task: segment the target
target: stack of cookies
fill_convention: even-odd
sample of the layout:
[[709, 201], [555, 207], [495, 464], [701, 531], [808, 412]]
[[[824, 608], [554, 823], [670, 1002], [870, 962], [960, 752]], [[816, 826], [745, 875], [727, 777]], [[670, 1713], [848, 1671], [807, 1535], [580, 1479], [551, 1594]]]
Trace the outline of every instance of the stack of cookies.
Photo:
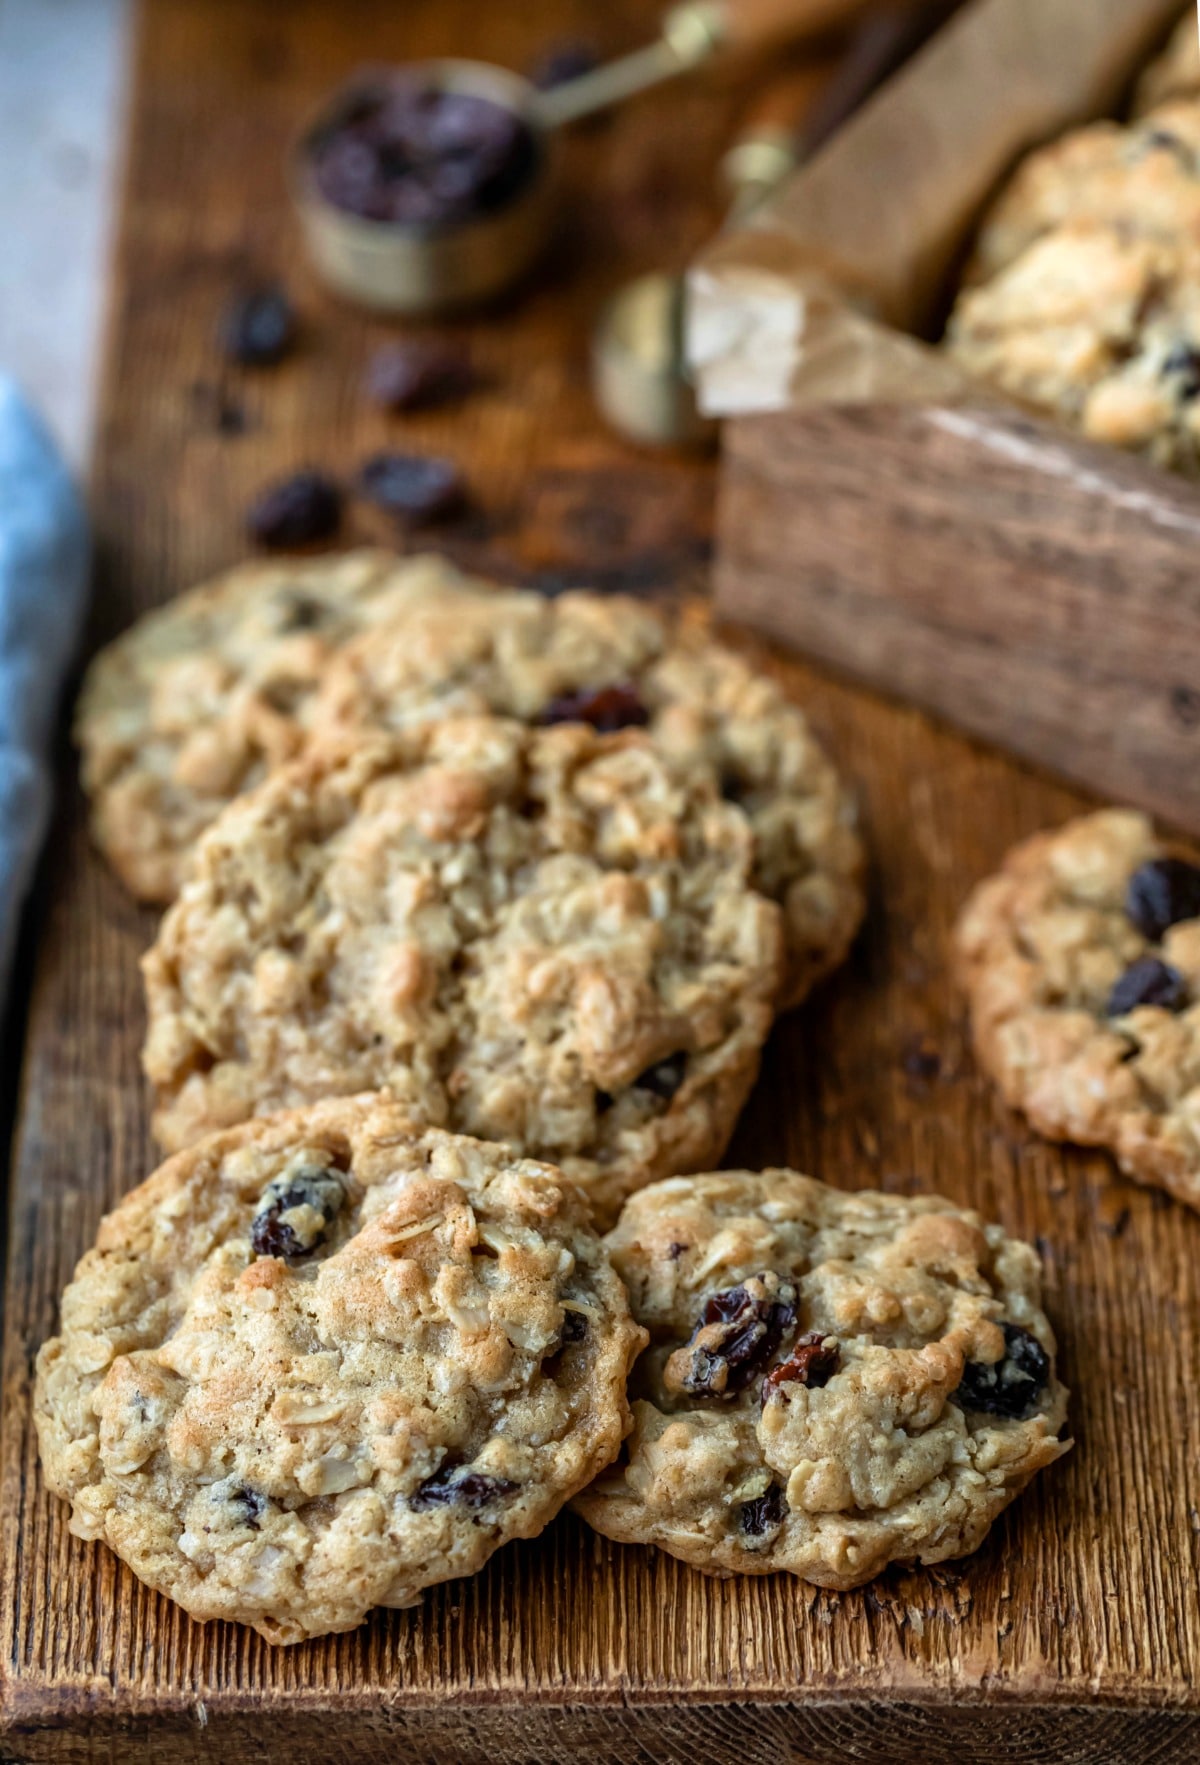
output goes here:
[[1144, 76], [1134, 121], [1096, 121], [1029, 155], [985, 215], [966, 280], [948, 326], [947, 345], [965, 367], [1036, 409], [1055, 414], [1087, 436], [1140, 453], [1160, 464], [1194, 473], [1200, 469], [1200, 55], [1194, 12], [1184, 18], [1166, 55]]
[[606, 1536], [661, 1546], [711, 1572], [790, 1570], [827, 1587], [854, 1587], [892, 1561], [932, 1562], [970, 1550], [1034, 1472], [1060, 1455], [1065, 1406], [1033, 1251], [944, 1200], [839, 1194], [792, 1172], [704, 1174], [722, 1158], [776, 1012], [794, 1005], [845, 956], [863, 912], [862, 853], [850, 797], [795, 704], [688, 614], [672, 619], [637, 601], [572, 592], [552, 599], [465, 579], [442, 561], [365, 554], [243, 568], [149, 616], [94, 662], [77, 722], [97, 842], [135, 895], [168, 908], [144, 964], [148, 1017], [144, 1060], [166, 1163], [110, 1216], [63, 1299], [62, 1331], [39, 1356], [38, 1421], [45, 1472], [81, 1536], [102, 1540], [195, 1616], [238, 1618], [280, 1643], [356, 1625], [374, 1605], [410, 1605], [429, 1584], [475, 1571], [502, 1542], [538, 1533], [569, 1499]]

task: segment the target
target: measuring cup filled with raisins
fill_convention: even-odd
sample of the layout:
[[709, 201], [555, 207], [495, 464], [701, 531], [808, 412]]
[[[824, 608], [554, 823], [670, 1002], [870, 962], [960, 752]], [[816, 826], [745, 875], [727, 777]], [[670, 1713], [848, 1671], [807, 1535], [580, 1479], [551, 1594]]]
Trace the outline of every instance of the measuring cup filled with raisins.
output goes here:
[[329, 103], [299, 141], [291, 163], [291, 182], [307, 243], [318, 270], [333, 289], [375, 309], [417, 315], [480, 303], [511, 285], [530, 267], [548, 237], [553, 214], [556, 131], [562, 126], [699, 65], [723, 48], [755, 48], [837, 22], [862, 0], [694, 0], [667, 13], [658, 42], [544, 91], [502, 67], [454, 58], [363, 71]]

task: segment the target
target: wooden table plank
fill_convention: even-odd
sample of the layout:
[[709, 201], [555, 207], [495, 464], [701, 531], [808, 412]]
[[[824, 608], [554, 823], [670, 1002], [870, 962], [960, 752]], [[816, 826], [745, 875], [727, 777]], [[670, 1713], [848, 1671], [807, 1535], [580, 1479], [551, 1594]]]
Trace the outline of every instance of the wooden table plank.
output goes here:
[[[870, 923], [845, 973], [778, 1029], [730, 1160], [790, 1161], [834, 1183], [950, 1193], [1043, 1244], [1078, 1450], [1021, 1498], [974, 1559], [837, 1596], [785, 1578], [712, 1582], [663, 1555], [607, 1545], [567, 1516], [531, 1545], [508, 1547], [475, 1580], [434, 1590], [419, 1611], [380, 1614], [359, 1632], [280, 1651], [235, 1626], [198, 1626], [140, 1585], [107, 1551], [69, 1539], [63, 1508], [42, 1490], [27, 1407], [32, 1356], [54, 1322], [57, 1295], [104, 1209], [153, 1165], [137, 1057], [143, 1018], [135, 960], [154, 930], [89, 851], [73, 788], [55, 833], [29, 1031], [12, 1197], [4, 1363], [0, 1657], [8, 1732], [0, 1751], [21, 1758], [110, 1759], [343, 1760], [761, 1760], [1194, 1759], [1200, 1744], [1198, 1307], [1200, 1220], [1119, 1180], [1105, 1159], [1046, 1147], [1002, 1111], [973, 1068], [947, 964], [947, 932], [965, 891], [1017, 837], [1074, 811], [1081, 798], [926, 721], [790, 662], [774, 662], [860, 787], [876, 865]], [[489, 386], [464, 409], [397, 421], [367, 409], [357, 391], [366, 353], [387, 329], [325, 299], [300, 266], [279, 172], [282, 148], [304, 110], [358, 60], [464, 47], [519, 66], [546, 36], [590, 27], [613, 49], [646, 34], [646, 9], [624, 0], [599, 11], [569, 0], [482, 9], [470, 0], [367, 0], [334, 8], [314, 0], [156, 0], [141, 16], [133, 130], [94, 491], [102, 564], [97, 636], [241, 553], [240, 513], [256, 484], [305, 459], [346, 468], [385, 441], [451, 450], [469, 469], [475, 508], [444, 537], [457, 558], [544, 585], [577, 578], [654, 592], [702, 583], [709, 545], [713, 464], [634, 453], [607, 435], [592, 412], [585, 379], [588, 322], [604, 292], [633, 269], [686, 256], [715, 224], [711, 171], [745, 94], [715, 79], [637, 107], [571, 142], [566, 236], [551, 268], [524, 299], [464, 325]], [[250, 272], [283, 271], [305, 310], [304, 349], [272, 375], [230, 375], [212, 352], [213, 319], [233, 280]], [[243, 435], [218, 432], [220, 402], [245, 407]]]

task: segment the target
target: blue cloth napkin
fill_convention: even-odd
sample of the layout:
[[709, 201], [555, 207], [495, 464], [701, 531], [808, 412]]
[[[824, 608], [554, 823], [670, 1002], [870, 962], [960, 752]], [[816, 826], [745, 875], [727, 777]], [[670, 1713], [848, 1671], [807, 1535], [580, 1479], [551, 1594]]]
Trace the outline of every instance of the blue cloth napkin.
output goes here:
[[89, 571], [88, 530], [82, 503], [52, 439], [13, 381], [0, 374], [0, 1005], [6, 992], [19, 916], [46, 828], [51, 795], [49, 752], [64, 675], [78, 643], [86, 600]]

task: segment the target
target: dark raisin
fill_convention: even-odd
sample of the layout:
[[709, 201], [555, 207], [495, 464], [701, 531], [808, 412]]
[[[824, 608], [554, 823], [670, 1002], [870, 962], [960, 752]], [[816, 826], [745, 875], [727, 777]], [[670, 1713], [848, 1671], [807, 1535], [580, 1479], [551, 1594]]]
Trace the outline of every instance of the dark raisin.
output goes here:
[[404, 411], [445, 403], [463, 396], [470, 390], [474, 380], [469, 358], [463, 347], [435, 339], [412, 339], [386, 345], [376, 351], [369, 363], [365, 382], [367, 394], [374, 403], [393, 411]]
[[585, 722], [601, 733], [612, 733], [628, 727], [644, 727], [649, 721], [649, 713], [634, 686], [629, 683], [619, 683], [596, 688], [585, 688], [556, 697], [543, 710], [540, 721], [544, 726], [572, 722]]
[[611, 1094], [598, 1088], [595, 1093], [594, 1104], [597, 1116], [602, 1116], [612, 1109], [615, 1100]]
[[1049, 1381], [1051, 1368], [1048, 1353], [1032, 1334], [1019, 1326], [1007, 1323], [1002, 1326], [1005, 1343], [1005, 1356], [993, 1364], [968, 1362], [964, 1365], [961, 1383], [952, 1397], [962, 1409], [981, 1411], [1011, 1419], [1024, 1419], [1034, 1411]]
[[739, 806], [745, 801], [746, 785], [741, 775], [728, 768], [721, 773], [719, 783], [720, 794], [725, 801]]
[[666, 1057], [646, 1070], [633, 1081], [633, 1088], [647, 1092], [664, 1101], [671, 1101], [680, 1088], [686, 1074], [687, 1054], [681, 1051]]
[[1184, 340], [1173, 346], [1164, 360], [1161, 371], [1164, 377], [1170, 377], [1178, 382], [1175, 389], [1182, 401], [1188, 401], [1200, 395], [1200, 350]]
[[587, 1334], [587, 1318], [583, 1313], [573, 1310], [565, 1310], [560, 1340], [562, 1347], [583, 1341]]
[[1186, 727], [1191, 728], [1200, 724], [1200, 691], [1191, 687], [1180, 685], [1172, 689], [1170, 696], [1171, 709], [1177, 720]]
[[1190, 155], [1186, 144], [1180, 137], [1165, 129], [1157, 127], [1146, 129], [1142, 136], [1142, 145], [1144, 150], [1168, 151], [1174, 153], [1186, 163], [1190, 163]]
[[939, 1053], [918, 1037], [911, 1041], [906, 1048], [903, 1057], [903, 1065], [905, 1073], [909, 1078], [919, 1083], [926, 1084], [933, 1083], [941, 1074], [941, 1061]]
[[227, 1499], [238, 1520], [254, 1532], [260, 1531], [260, 1520], [267, 1507], [267, 1498], [258, 1491], [246, 1486], [239, 1486], [229, 1491]]
[[296, 591], [281, 598], [277, 630], [283, 634], [315, 629], [325, 622], [328, 610], [325, 603], [314, 597]]
[[314, 146], [314, 175], [328, 201], [366, 218], [409, 225], [434, 225], [491, 212], [517, 193], [534, 171], [538, 148], [530, 127], [506, 107], [475, 94], [448, 91], [399, 77], [363, 96]]
[[251, 506], [247, 519], [249, 533], [258, 542], [271, 548], [287, 548], [306, 545], [331, 537], [338, 531], [341, 522], [342, 498], [338, 484], [319, 471], [305, 470], [267, 488]]
[[595, 70], [599, 63], [599, 57], [594, 46], [584, 40], [564, 39], [548, 45], [530, 65], [527, 76], [532, 84], [540, 90], [548, 90], [581, 77]]
[[287, 1171], [267, 1185], [252, 1225], [252, 1247], [257, 1255], [294, 1259], [309, 1255], [318, 1247], [345, 1200], [346, 1191], [342, 1177], [332, 1169], [301, 1165], [298, 1169]]
[[507, 1479], [447, 1465], [422, 1482], [409, 1499], [412, 1507], [419, 1509], [448, 1505], [462, 1506], [472, 1510], [478, 1510], [513, 1493], [519, 1485]]
[[679, 1241], [672, 1241], [668, 1246], [667, 1252], [668, 1258], [672, 1261], [676, 1261], [688, 1251], [689, 1247], [687, 1243]]
[[740, 1530], [749, 1537], [760, 1538], [769, 1532], [777, 1530], [787, 1516], [788, 1508], [783, 1489], [778, 1484], [771, 1484], [763, 1494], [742, 1504], [739, 1516]]
[[1113, 986], [1107, 1004], [1107, 1014], [1111, 1017], [1121, 1016], [1140, 1006], [1156, 1006], [1171, 1012], [1181, 1011], [1188, 1002], [1188, 988], [1183, 976], [1177, 969], [1155, 957], [1147, 956], [1134, 961]]
[[1200, 917], [1200, 867], [1177, 858], [1170, 857], [1146, 862], [1134, 873], [1128, 885], [1125, 907], [1129, 918], [1148, 940], [1158, 943], [1169, 928], [1178, 922]]
[[463, 502], [464, 484], [459, 468], [450, 460], [383, 451], [367, 461], [359, 472], [358, 485], [363, 495], [395, 517], [414, 524], [438, 520], [453, 512]]
[[839, 1369], [840, 1352], [836, 1342], [827, 1342], [826, 1334], [819, 1332], [811, 1332], [797, 1339], [790, 1357], [774, 1366], [764, 1377], [761, 1394], [763, 1403], [776, 1396], [786, 1402], [786, 1395], [781, 1388], [788, 1383], [795, 1383], [814, 1389], [823, 1388]]
[[292, 347], [295, 337], [295, 317], [291, 302], [281, 286], [273, 285], [237, 294], [228, 304], [222, 316], [220, 331], [221, 341], [226, 354], [241, 365], [252, 366], [273, 365], [283, 359]]
[[795, 1325], [795, 1289], [791, 1284], [768, 1272], [739, 1286], [716, 1293], [707, 1300], [690, 1341], [670, 1356], [663, 1376], [668, 1387], [699, 1397], [728, 1397], [744, 1389], [776, 1354], [784, 1335]]

